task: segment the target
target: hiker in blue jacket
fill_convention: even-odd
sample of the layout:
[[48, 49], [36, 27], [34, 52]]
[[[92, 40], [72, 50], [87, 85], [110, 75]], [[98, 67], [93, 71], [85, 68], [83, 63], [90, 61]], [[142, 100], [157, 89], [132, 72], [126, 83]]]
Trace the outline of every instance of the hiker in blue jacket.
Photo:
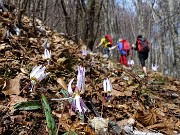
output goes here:
[[125, 65], [127, 67], [128, 66], [127, 57], [128, 53], [125, 49], [124, 51], [124, 46], [128, 41], [123, 39], [119, 39], [117, 44], [120, 54], [120, 59], [119, 60], [120, 64]]

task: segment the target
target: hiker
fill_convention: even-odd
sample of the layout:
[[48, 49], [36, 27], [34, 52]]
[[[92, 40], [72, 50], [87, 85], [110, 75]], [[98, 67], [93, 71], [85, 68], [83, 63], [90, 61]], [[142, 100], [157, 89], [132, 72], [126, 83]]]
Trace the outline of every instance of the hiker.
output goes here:
[[117, 43], [117, 47], [118, 47], [120, 53], [120, 57], [119, 60], [120, 64], [124, 65], [124, 66], [128, 67], [128, 64], [127, 57], [129, 54], [130, 49], [130, 45], [128, 41], [124, 39], [119, 39]]
[[145, 77], [147, 77], [147, 73], [145, 63], [145, 61], [148, 57], [149, 50], [150, 48], [148, 40], [141, 35], [140, 34], [137, 38], [136, 44], [134, 45], [133, 43], [132, 46], [137, 52], [138, 50], [138, 56], [142, 67], [144, 72]]
[[106, 36], [102, 38], [100, 43], [98, 43], [100, 44], [95, 47], [98, 48], [99, 46], [104, 45], [104, 53], [108, 58], [109, 56], [109, 49], [112, 45], [112, 39], [110, 35], [106, 35]]

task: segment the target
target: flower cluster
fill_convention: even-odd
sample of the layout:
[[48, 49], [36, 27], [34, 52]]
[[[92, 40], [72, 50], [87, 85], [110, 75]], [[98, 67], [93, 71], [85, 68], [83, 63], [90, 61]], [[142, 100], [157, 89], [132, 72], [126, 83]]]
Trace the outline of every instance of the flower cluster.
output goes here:
[[[47, 73], [45, 73], [45, 71], [46, 67], [44, 66], [43, 68], [42, 65], [38, 65], [40, 66], [35, 66], [32, 70], [30, 74], [31, 86], [31, 92], [34, 87], [34, 85], [36, 85], [43, 80], [46, 76], [50, 74], [49, 72]], [[42, 46], [44, 49], [44, 53], [43, 58], [48, 61], [48, 65], [50, 63], [51, 57], [51, 51], [47, 50], [48, 39], [46, 39]]]
[[78, 111], [80, 113], [85, 113], [86, 111], [90, 111], [89, 110], [85, 104], [80, 96], [80, 93], [84, 93], [85, 85], [85, 68], [84, 68], [80, 66], [78, 66], [78, 68], [77, 83], [74, 91], [73, 93], [72, 86], [72, 82], [74, 81], [74, 77], [73, 80], [72, 78], [68, 85], [68, 92], [73, 98], [73, 100], [71, 106], [71, 112], [72, 110], [72, 109], [76, 111], [76, 112]]

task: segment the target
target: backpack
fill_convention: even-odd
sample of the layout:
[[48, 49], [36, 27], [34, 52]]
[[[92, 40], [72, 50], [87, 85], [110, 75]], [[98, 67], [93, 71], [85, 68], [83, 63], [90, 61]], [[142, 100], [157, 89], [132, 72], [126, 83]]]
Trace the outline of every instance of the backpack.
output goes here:
[[127, 55], [129, 55], [130, 49], [131, 49], [130, 44], [127, 40], [124, 39], [121, 41], [123, 45], [123, 50], [127, 52]]
[[149, 49], [150, 47], [148, 42], [147, 39], [143, 38], [139, 38], [138, 41], [138, 51], [145, 52], [149, 52]]
[[110, 42], [110, 47], [112, 47], [112, 43], [113, 45], [112, 40], [112, 39], [110, 35], [106, 35], [105, 38], [107, 41], [108, 42]]

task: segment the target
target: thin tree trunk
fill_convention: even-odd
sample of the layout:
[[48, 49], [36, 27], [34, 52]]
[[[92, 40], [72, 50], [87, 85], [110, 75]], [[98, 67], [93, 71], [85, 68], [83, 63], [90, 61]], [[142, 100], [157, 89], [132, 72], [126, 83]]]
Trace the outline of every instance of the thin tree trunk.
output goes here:
[[65, 18], [65, 22], [66, 32], [68, 35], [71, 35], [70, 26], [71, 28], [71, 20], [69, 15], [68, 14], [67, 9], [66, 11], [66, 6], [64, 0], [61, 0], [61, 4]]

